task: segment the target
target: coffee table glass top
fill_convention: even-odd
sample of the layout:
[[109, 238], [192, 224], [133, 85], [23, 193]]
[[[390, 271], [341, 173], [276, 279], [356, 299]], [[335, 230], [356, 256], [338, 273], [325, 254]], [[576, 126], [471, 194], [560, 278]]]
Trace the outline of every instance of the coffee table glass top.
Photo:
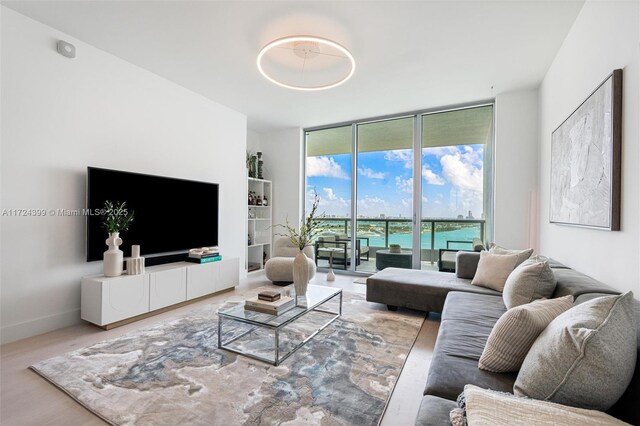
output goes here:
[[228, 309], [219, 311], [218, 315], [250, 323], [271, 327], [279, 327], [294, 320], [317, 307], [342, 292], [342, 289], [323, 286], [308, 285], [306, 297], [297, 299], [297, 305], [278, 316], [249, 310], [245, 310], [243, 303]]

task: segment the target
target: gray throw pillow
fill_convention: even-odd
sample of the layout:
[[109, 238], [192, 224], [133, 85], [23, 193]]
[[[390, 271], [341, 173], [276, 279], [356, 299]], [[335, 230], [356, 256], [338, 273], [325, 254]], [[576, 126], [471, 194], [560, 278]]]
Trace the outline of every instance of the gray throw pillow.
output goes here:
[[518, 255], [497, 255], [484, 251], [480, 252], [480, 258], [476, 272], [472, 280], [471, 284], [488, 288], [501, 292], [504, 287], [506, 279], [517, 265]]
[[531, 348], [524, 361], [514, 385], [514, 393], [518, 396], [523, 396], [578, 407], [604, 411], [610, 408], [623, 394], [632, 378], [636, 363], [637, 344], [632, 291], [621, 295], [599, 297], [576, 306], [557, 317], [540, 335]]
[[498, 255], [518, 255], [518, 261], [516, 267], [522, 263], [526, 260], [530, 258], [533, 253], [533, 249], [531, 248], [523, 250], [518, 250], [506, 249], [493, 243], [492, 244], [489, 250], [490, 253]]
[[558, 316], [573, 306], [573, 296], [569, 295], [555, 299], [539, 300], [510, 309], [501, 316], [495, 324], [489, 336], [478, 365], [480, 369], [498, 373], [518, 371], [531, 347], [542, 331]]
[[505, 283], [503, 294], [503, 299], [505, 306], [509, 309], [521, 305], [526, 304], [538, 299], [549, 298], [552, 296], [556, 286], [556, 278], [547, 261], [542, 261], [537, 257], [532, 257], [521, 264], [511, 272]]

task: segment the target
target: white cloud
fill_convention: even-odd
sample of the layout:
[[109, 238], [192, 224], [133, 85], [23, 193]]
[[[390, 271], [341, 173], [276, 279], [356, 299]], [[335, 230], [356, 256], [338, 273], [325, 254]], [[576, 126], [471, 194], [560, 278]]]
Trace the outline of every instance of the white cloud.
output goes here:
[[426, 166], [423, 166], [422, 171], [422, 177], [425, 179], [428, 184], [441, 186], [445, 184], [445, 182], [443, 178], [434, 172]]
[[307, 157], [306, 164], [306, 172], [308, 177], [318, 176], [319, 177], [331, 177], [343, 179], [349, 179], [349, 177], [341, 167], [335, 160], [334, 158], [325, 156], [317, 156], [315, 157]]
[[413, 169], [413, 151], [410, 149], [406, 149], [402, 150], [392, 150], [385, 152], [384, 159], [388, 161], [400, 161], [404, 162], [404, 167], [409, 169]]
[[413, 189], [413, 178], [404, 179], [400, 176], [396, 176], [395, 179], [396, 185], [400, 191], [410, 193], [412, 193]]
[[459, 152], [457, 146], [442, 146], [440, 147], [429, 147], [423, 148], [423, 156], [434, 155], [439, 158], [445, 155], [450, 154], [454, 154]]
[[477, 192], [482, 192], [483, 186], [483, 170], [481, 166], [479, 167], [465, 155], [459, 154], [453, 155], [445, 155], [440, 159], [443, 169], [443, 173], [447, 180], [452, 183], [455, 188]]
[[452, 212], [466, 216], [470, 210], [475, 217], [480, 217], [483, 211], [483, 188], [484, 184], [483, 179], [484, 175], [483, 168], [482, 150], [475, 150], [469, 146], [464, 146], [464, 152], [458, 151], [454, 153], [443, 156], [440, 160], [442, 167], [444, 177], [452, 184], [452, 189], [450, 193], [450, 208]]
[[358, 172], [359, 174], [368, 178], [375, 179], [383, 179], [386, 175], [386, 173], [382, 172], [377, 172], [369, 168], [363, 167], [365, 168], [358, 168]]
[[327, 200], [328, 200], [332, 201], [337, 199], [337, 198], [332, 188], [324, 187], [323, 190], [325, 194]]

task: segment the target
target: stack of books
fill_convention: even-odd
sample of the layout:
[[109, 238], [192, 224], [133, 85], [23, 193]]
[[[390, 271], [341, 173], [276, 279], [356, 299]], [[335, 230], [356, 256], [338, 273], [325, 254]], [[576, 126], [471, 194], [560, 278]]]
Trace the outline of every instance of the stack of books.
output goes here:
[[222, 257], [220, 253], [219, 249], [216, 245], [215, 247], [206, 247], [195, 249], [191, 249], [188, 256], [187, 261], [194, 263], [201, 263], [199, 264], [214, 262], [222, 260]]
[[[260, 295], [246, 300], [245, 303], [245, 310], [249, 310], [274, 315], [280, 315], [295, 306], [295, 299], [287, 296], [281, 296], [278, 292], [278, 296], [274, 296], [275, 300], [272, 301], [268, 300], [263, 300]], [[271, 294], [275, 292], [267, 292]], [[262, 296], [264, 297], [268, 298], [268, 296]]]

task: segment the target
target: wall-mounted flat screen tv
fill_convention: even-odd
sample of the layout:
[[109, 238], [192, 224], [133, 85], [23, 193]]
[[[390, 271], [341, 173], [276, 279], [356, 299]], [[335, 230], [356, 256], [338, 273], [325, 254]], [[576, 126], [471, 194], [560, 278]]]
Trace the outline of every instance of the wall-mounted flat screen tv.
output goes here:
[[[190, 248], [214, 246], [218, 245], [219, 184], [99, 168], [89, 167], [87, 178], [87, 212], [93, 212], [102, 209], [106, 200], [114, 202], [126, 202], [126, 208], [134, 213], [134, 219], [128, 230], [120, 233], [124, 245], [120, 247], [126, 257], [131, 255], [131, 245], [140, 245], [142, 255], [147, 257], [166, 254], [186, 253]], [[108, 237], [107, 230], [102, 227], [102, 217], [87, 213], [87, 261], [103, 260], [103, 252], [108, 248], [104, 242]]]

